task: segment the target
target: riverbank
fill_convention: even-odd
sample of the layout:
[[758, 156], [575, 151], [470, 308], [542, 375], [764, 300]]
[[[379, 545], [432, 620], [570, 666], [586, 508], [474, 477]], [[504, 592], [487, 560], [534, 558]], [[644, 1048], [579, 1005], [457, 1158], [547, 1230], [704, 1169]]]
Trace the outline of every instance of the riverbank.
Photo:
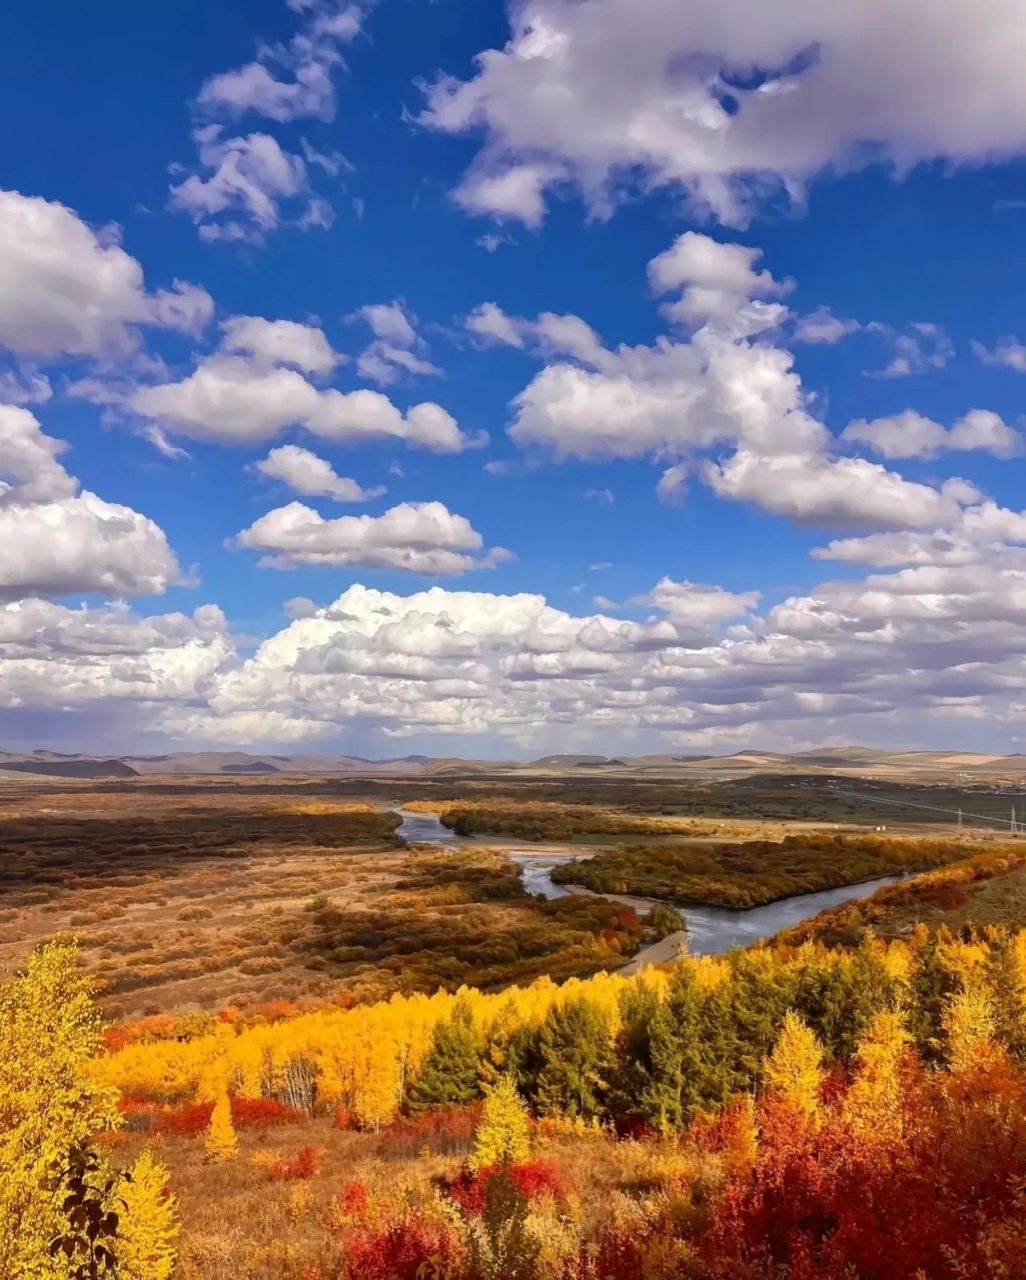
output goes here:
[[[722, 955], [735, 946], [747, 947], [831, 909], [868, 896], [881, 887], [899, 882], [903, 876], [887, 876], [855, 884], [782, 899], [746, 910], [712, 907], [677, 907], [685, 921], [689, 953], [696, 955]], [[526, 847], [521, 843], [458, 836], [440, 823], [437, 815], [399, 809], [404, 821], [398, 833], [408, 840], [451, 848], [485, 843], [505, 853], [519, 867], [525, 890], [552, 899], [568, 896], [592, 896], [622, 903], [646, 915], [661, 899], [598, 893], [578, 885], [558, 885], [552, 881], [551, 870], [556, 866], [589, 858], [599, 851], [554, 842]], [[659, 944], [642, 952], [631, 961], [632, 967], [650, 953], [662, 954]], [[667, 963], [665, 959], [652, 958], [643, 963]]]

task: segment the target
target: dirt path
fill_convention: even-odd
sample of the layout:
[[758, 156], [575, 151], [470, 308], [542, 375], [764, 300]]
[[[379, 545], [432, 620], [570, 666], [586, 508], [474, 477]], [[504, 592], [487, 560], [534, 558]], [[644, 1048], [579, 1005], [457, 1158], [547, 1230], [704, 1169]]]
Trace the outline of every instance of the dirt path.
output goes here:
[[673, 963], [683, 954], [687, 953], [688, 937], [687, 932], [683, 930], [669, 935], [658, 942], [642, 950], [617, 972], [623, 975], [634, 975], [648, 966]]

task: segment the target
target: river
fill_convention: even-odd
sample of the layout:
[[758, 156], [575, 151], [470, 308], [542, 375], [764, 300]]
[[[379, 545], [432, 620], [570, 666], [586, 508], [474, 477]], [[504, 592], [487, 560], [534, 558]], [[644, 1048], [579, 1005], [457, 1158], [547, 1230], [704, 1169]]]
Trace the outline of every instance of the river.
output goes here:
[[[833, 889], [796, 896], [746, 910], [706, 907], [678, 908], [686, 921], [689, 953], [696, 955], [713, 955], [725, 953], [734, 945], [747, 946], [840, 904], [869, 896], [882, 886], [897, 882], [901, 876], [891, 876]], [[450, 848], [474, 843], [505, 847], [511, 858], [520, 866], [523, 883], [528, 892], [553, 899], [570, 895], [567, 888], [551, 881], [552, 867], [588, 855], [584, 852], [561, 854], [545, 852], [520, 844], [511, 844], [500, 837], [464, 838], [443, 827], [436, 815], [399, 811], [404, 820], [398, 834], [408, 841], [433, 844]], [[630, 899], [642, 910], [655, 903], [653, 899]]]

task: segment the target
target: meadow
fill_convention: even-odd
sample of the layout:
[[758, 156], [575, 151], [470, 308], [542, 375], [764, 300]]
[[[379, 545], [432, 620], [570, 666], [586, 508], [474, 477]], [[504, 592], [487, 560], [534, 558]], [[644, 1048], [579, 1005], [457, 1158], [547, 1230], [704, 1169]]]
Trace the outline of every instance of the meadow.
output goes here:
[[104, 1012], [111, 1018], [210, 1011], [231, 1004], [383, 999], [394, 992], [429, 991], [473, 980], [486, 988], [530, 980], [542, 972], [562, 977], [591, 972], [630, 957], [647, 936], [641, 921], [618, 906], [578, 898], [558, 905], [537, 901], [523, 891], [516, 871], [502, 853], [484, 846], [449, 854], [430, 848], [405, 848], [396, 835], [400, 817], [357, 800], [308, 796], [292, 786], [237, 787], [220, 784], [122, 788], [71, 785], [61, 788], [11, 787], [0, 801], [0, 976], [13, 974], [40, 940], [62, 931], [77, 937], [81, 966], [96, 980]]

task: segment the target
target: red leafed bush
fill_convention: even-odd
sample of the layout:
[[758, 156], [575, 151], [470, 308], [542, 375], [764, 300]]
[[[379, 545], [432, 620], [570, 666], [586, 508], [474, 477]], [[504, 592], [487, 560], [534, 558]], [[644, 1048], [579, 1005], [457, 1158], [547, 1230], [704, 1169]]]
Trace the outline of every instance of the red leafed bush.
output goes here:
[[[232, 1124], [237, 1128], [257, 1128], [263, 1130], [281, 1124], [298, 1122], [306, 1118], [303, 1112], [272, 1099], [261, 1098], [255, 1099], [232, 1096], [231, 1101]], [[191, 1136], [203, 1132], [209, 1125], [214, 1105], [213, 1101], [192, 1103], [179, 1108], [150, 1108], [151, 1126], [163, 1133], [175, 1136]], [[121, 1106], [126, 1115], [141, 1114], [144, 1105], [141, 1100], [123, 1099]]]
[[[511, 1180], [520, 1192], [531, 1202], [547, 1195], [558, 1197], [565, 1196], [570, 1188], [555, 1164], [550, 1161], [539, 1159], [508, 1166], [508, 1173]], [[489, 1181], [499, 1170], [499, 1166], [489, 1166], [474, 1173], [465, 1169], [449, 1187], [449, 1197], [469, 1214], [476, 1215], [483, 1213], [486, 1205], [486, 1192]]]
[[336, 1127], [344, 1131], [356, 1130], [359, 1126], [358, 1118], [355, 1111], [349, 1107], [344, 1105], [340, 1105], [336, 1109], [334, 1122]]
[[117, 1053], [130, 1042], [129, 1034], [121, 1027], [109, 1027], [102, 1032], [102, 1043], [105, 1050], [110, 1053]]
[[265, 1129], [280, 1124], [300, 1122], [306, 1118], [304, 1113], [298, 1109], [271, 1098], [257, 1098], [231, 1097], [231, 1113], [234, 1126], [238, 1128], [254, 1128]]
[[426, 1148], [438, 1154], [462, 1155], [469, 1153], [481, 1113], [481, 1103], [475, 1103], [465, 1107], [449, 1106], [415, 1116], [399, 1118], [382, 1136], [379, 1144], [383, 1155], [413, 1155]]
[[341, 1213], [347, 1218], [360, 1219], [366, 1217], [369, 1201], [369, 1195], [366, 1183], [362, 1178], [356, 1178], [343, 1183], [336, 1197], [336, 1204]]
[[166, 1109], [160, 1113], [157, 1119], [156, 1127], [165, 1134], [176, 1136], [191, 1136], [201, 1133], [209, 1126], [214, 1107], [213, 1101], [188, 1104], [182, 1108]]
[[293, 1160], [280, 1160], [271, 1168], [271, 1177], [273, 1181], [288, 1181], [309, 1178], [317, 1174], [319, 1162], [316, 1148], [310, 1145], [301, 1146]]
[[646, 1242], [617, 1228], [606, 1226], [600, 1229], [595, 1266], [595, 1274], [602, 1277], [613, 1277], [617, 1280], [647, 1280], [645, 1250]]
[[345, 1243], [345, 1261], [343, 1273], [344, 1280], [422, 1280], [425, 1275], [451, 1275], [451, 1265], [456, 1252], [456, 1242], [453, 1234], [441, 1226], [406, 1216], [378, 1230], [358, 1230], [347, 1236]]
[[261, 1023], [273, 1023], [294, 1016], [296, 1012], [296, 1006], [290, 1001], [283, 999], [277, 999], [249, 1006], [245, 1011], [243, 1020], [246, 1026]]
[[125, 1126], [130, 1131], [145, 1131], [159, 1126], [162, 1109], [159, 1105], [146, 1099], [131, 1095], [126, 1095], [119, 1099], [117, 1105], [120, 1112], [125, 1119]]

